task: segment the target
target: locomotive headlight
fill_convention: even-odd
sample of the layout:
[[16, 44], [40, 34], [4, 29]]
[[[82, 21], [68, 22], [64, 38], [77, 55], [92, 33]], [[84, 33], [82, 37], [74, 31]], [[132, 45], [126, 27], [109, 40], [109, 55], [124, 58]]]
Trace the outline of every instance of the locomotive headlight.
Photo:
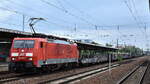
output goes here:
[[12, 60], [15, 60], [17, 58], [12, 58]]
[[28, 60], [32, 60], [31, 56], [30, 58], [29, 56]]

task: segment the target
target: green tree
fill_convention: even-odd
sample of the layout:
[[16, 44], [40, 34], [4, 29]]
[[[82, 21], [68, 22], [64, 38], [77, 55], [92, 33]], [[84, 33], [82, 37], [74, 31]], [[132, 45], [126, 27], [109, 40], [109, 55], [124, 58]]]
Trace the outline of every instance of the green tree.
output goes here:
[[107, 48], [108, 47], [112, 47], [114, 45], [106, 43]]
[[119, 52], [124, 53], [129, 53], [134, 56], [141, 55], [143, 51], [143, 50], [137, 47], [133, 46], [125, 46], [125, 47], [119, 50]]

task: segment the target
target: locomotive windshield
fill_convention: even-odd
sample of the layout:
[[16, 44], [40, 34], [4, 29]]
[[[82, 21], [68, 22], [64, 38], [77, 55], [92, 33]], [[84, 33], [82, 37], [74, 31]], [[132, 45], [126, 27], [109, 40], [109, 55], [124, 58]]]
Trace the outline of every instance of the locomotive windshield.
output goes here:
[[15, 40], [14, 43], [14, 48], [34, 48], [34, 40]]

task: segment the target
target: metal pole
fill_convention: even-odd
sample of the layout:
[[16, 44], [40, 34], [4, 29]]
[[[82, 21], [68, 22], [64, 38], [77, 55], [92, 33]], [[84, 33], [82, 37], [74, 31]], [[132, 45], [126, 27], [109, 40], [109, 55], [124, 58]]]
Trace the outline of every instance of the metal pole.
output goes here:
[[74, 32], [75, 31], [76, 32], [77, 25], [75, 24]]
[[77, 26], [78, 25], [74, 24], [74, 36], [76, 36], [77, 30]]
[[[119, 38], [119, 36], [117, 39], [117, 49], [119, 44], [118, 42]], [[121, 27], [117, 26], [118, 31], [119, 33], [119, 28]]]
[[117, 49], [119, 47], [118, 42], [118, 37], [117, 40]]
[[150, 10], [150, 0], [149, 1], [149, 12]]
[[111, 74], [111, 54], [109, 54], [109, 74]]
[[24, 33], [24, 27], [25, 19], [25, 15], [23, 15], [23, 25], [22, 26], [23, 30], [22, 30]]

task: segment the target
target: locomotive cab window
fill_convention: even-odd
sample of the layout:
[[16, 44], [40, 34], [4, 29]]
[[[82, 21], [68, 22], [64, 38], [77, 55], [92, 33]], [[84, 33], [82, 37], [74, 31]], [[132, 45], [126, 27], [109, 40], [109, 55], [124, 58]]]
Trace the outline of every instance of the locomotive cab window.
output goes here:
[[14, 42], [14, 46], [12, 47], [17, 48], [34, 48], [34, 40], [15, 40]]

